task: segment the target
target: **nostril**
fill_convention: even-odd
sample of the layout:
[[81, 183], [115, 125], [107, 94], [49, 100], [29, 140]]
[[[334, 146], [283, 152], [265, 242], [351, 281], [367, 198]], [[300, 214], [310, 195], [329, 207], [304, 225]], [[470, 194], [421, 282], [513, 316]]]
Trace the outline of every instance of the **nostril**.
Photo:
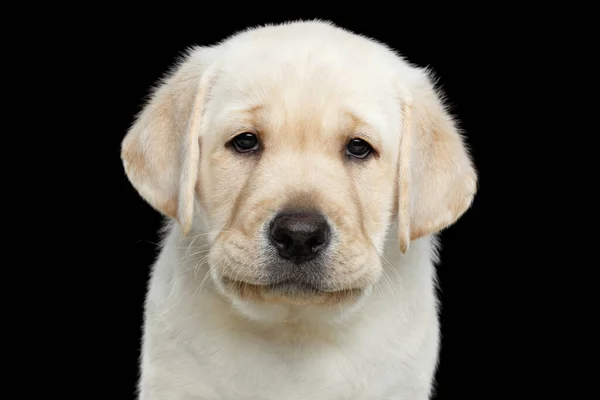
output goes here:
[[283, 247], [290, 247], [293, 243], [293, 239], [286, 230], [279, 226], [275, 226], [271, 228], [271, 238], [278, 246]]
[[329, 230], [327, 226], [323, 227], [320, 227], [311, 234], [308, 240], [309, 246], [315, 251], [321, 247], [328, 241], [329, 235]]

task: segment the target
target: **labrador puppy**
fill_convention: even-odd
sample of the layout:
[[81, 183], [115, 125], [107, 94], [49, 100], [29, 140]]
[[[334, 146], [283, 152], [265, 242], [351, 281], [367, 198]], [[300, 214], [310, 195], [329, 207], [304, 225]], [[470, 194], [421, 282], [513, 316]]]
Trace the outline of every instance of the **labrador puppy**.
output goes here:
[[445, 108], [428, 72], [412, 65], [383, 44], [322, 21], [300, 21], [245, 30], [216, 45], [191, 49], [156, 89], [121, 144], [125, 173], [142, 198], [169, 219], [162, 249], [153, 268], [146, 301], [139, 398], [143, 400], [219, 399], [238, 400], [428, 399], [432, 394], [439, 347], [438, 316], [435, 289], [436, 233], [454, 223], [469, 208], [477, 189], [477, 174], [454, 120]]

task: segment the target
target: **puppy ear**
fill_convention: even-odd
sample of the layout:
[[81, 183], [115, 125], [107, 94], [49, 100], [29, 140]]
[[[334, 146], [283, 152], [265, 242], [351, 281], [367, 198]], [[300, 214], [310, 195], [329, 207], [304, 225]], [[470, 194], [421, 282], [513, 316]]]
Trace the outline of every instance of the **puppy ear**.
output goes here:
[[403, 129], [400, 148], [399, 169], [399, 230], [398, 235], [400, 248], [403, 253], [407, 251], [410, 241], [439, 231], [455, 223], [470, 206], [477, 190], [477, 173], [456, 125], [435, 89], [429, 74], [419, 71], [418, 77], [412, 86], [404, 91], [403, 110]]
[[198, 167], [200, 150], [199, 131], [206, 95], [211, 77], [208, 48], [196, 48], [189, 52], [167, 77], [158, 86], [126, 135], [121, 145], [121, 157], [127, 177], [141, 196], [145, 200], [154, 208], [165, 215], [177, 220], [186, 234], [189, 230], [193, 219], [195, 186], [198, 175]]

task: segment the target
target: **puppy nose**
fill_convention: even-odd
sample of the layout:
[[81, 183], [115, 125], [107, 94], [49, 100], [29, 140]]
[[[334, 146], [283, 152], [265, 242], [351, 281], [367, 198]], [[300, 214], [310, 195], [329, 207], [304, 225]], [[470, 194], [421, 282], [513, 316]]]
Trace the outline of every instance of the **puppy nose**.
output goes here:
[[277, 249], [281, 257], [291, 260], [298, 264], [315, 258], [321, 250], [325, 248], [329, 242], [330, 236], [330, 228], [324, 216], [318, 213], [312, 212], [284, 212], [277, 215], [271, 223], [270, 232], [270, 240]]

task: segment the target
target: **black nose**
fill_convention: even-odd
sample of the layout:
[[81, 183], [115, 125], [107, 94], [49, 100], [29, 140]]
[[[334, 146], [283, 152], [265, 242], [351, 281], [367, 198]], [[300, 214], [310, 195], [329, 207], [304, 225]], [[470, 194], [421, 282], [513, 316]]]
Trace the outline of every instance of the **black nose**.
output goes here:
[[298, 264], [316, 257], [320, 251], [326, 247], [329, 242], [330, 236], [330, 228], [324, 216], [318, 213], [312, 212], [282, 212], [275, 217], [270, 226], [270, 240], [277, 249], [281, 257], [291, 260]]

